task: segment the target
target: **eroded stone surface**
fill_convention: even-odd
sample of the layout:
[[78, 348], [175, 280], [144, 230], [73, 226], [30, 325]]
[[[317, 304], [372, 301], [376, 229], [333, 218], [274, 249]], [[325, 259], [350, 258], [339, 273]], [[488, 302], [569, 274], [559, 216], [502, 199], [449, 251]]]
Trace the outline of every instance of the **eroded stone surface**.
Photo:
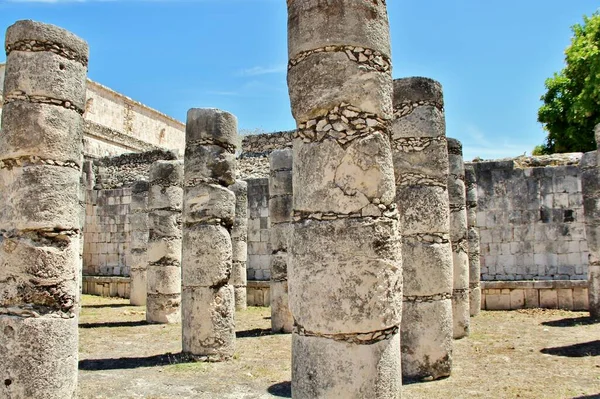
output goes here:
[[235, 216], [231, 231], [232, 253], [232, 270], [230, 280], [230, 284], [234, 286], [235, 302], [235, 306], [236, 310], [243, 310], [247, 308], [247, 295], [246, 291], [247, 283], [247, 270], [248, 248], [247, 244], [248, 222], [248, 187], [247, 183], [241, 180], [237, 180], [235, 184], [229, 187], [235, 196]]

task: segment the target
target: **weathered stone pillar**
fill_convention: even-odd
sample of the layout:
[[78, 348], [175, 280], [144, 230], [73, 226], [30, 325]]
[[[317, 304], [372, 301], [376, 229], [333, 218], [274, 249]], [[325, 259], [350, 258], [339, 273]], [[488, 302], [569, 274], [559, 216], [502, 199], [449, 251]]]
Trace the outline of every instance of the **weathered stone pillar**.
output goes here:
[[235, 217], [231, 232], [232, 248], [232, 269], [230, 283], [234, 288], [235, 306], [235, 310], [245, 310], [247, 307], [247, 266], [248, 252], [247, 247], [248, 225], [248, 186], [246, 182], [241, 180], [235, 180], [237, 181], [228, 188], [235, 194]]
[[271, 324], [273, 332], [292, 332], [294, 321], [289, 306], [288, 283], [288, 250], [293, 212], [292, 207], [293, 194], [292, 189], [292, 167], [293, 155], [291, 149], [274, 150], [270, 155], [269, 197], [269, 217], [270, 221], [269, 232], [269, 239], [272, 252], [270, 268], [271, 272], [270, 282]]
[[203, 360], [227, 360], [233, 355], [235, 339], [234, 319], [235, 307], [233, 286], [229, 284], [232, 268], [232, 243], [230, 233], [235, 218], [235, 194], [227, 188], [235, 182], [235, 146], [237, 139], [237, 120], [232, 114], [216, 109], [190, 109], [187, 116], [184, 185], [182, 299], [182, 315], [183, 351]]
[[181, 303], [181, 263], [182, 243], [181, 218], [183, 199], [183, 161], [156, 161], [150, 167], [150, 190], [148, 200], [149, 238], [148, 253], [146, 319], [149, 323], [178, 323], [181, 319], [180, 307]]
[[397, 398], [401, 396], [400, 335], [402, 296], [402, 275], [392, 156], [389, 140], [392, 111], [392, 86], [388, 16], [384, 1], [356, 0], [325, 1], [317, 0], [288, 0], [288, 83], [292, 112], [298, 128], [293, 141], [293, 201], [294, 221], [288, 269], [290, 306], [295, 322], [292, 340], [292, 391], [295, 398]]
[[147, 295], [147, 274], [149, 233], [148, 212], [148, 195], [150, 187], [148, 181], [140, 180], [134, 183], [132, 187], [132, 199], [130, 205], [129, 224], [130, 222], [130, 245], [129, 254], [130, 276], [130, 304], [137, 306], [142, 306], [146, 305]]
[[456, 340], [468, 336], [470, 323], [469, 286], [468, 243], [467, 235], [468, 231], [467, 222], [465, 177], [464, 164], [462, 154], [462, 144], [456, 139], [448, 138], [449, 168], [449, 176], [448, 185], [450, 212], [450, 239], [452, 244], [453, 256], [453, 335]]
[[403, 282], [403, 309], [401, 335], [402, 371], [405, 380], [436, 379], [450, 375], [452, 366], [452, 310], [453, 268], [449, 229], [448, 176], [448, 160], [442, 88], [438, 82], [427, 78], [415, 77], [394, 80], [394, 118], [392, 133], [392, 147], [396, 180], [396, 199], [400, 216], [400, 232], [402, 236]]
[[481, 305], [480, 270], [480, 242], [477, 224], [477, 203], [478, 199], [476, 175], [473, 165], [465, 165], [466, 192], [466, 201], [468, 234], [468, 251], [469, 273], [469, 288], [470, 316], [475, 316], [480, 313]]
[[71, 33], [58, 27], [31, 21], [19, 21], [7, 29], [6, 38], [7, 61], [4, 88], [4, 105], [0, 140], [0, 398], [72, 398], [76, 396], [78, 364], [78, 283], [82, 204], [80, 200], [80, 183], [82, 163], [82, 136], [88, 54], [88, 44]]
[[[592, 151], [584, 154], [580, 162], [582, 185], [582, 190], [585, 220], [585, 227], [587, 242], [589, 250], [588, 283], [589, 309], [590, 317], [600, 319], [600, 172], [599, 151]], [[600, 124], [595, 127], [595, 133], [596, 143], [600, 145]]]

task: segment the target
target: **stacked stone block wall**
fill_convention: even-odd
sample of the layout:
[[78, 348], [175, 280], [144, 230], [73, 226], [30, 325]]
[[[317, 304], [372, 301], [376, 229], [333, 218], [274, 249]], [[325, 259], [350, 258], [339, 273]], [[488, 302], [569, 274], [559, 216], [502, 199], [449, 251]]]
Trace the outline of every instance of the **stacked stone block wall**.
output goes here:
[[242, 147], [240, 156], [238, 160], [238, 178], [244, 179], [253, 178], [264, 178], [269, 176], [269, 163], [268, 156], [274, 150], [278, 149], [291, 148], [292, 142], [293, 131], [285, 131], [265, 134], [245, 136], [242, 140]]
[[490, 281], [482, 283], [481, 309], [486, 310], [512, 310], [528, 308], [536, 308], [559, 309], [578, 311], [587, 310], [589, 306], [588, 299], [588, 285], [586, 281], [578, 280], [549, 280], [545, 281]]
[[268, 281], [271, 277], [270, 270], [270, 266], [271, 250], [269, 240], [269, 179], [268, 178], [251, 179], [247, 179], [248, 187], [248, 253], [247, 274], [248, 280]]
[[519, 158], [512, 160], [480, 162], [473, 163], [478, 185], [478, 201], [477, 222], [480, 238], [481, 279], [486, 281], [517, 280], [586, 280], [588, 267], [588, 248], [584, 226], [581, 178], [578, 165], [581, 154], [568, 154], [561, 156], [555, 156], [551, 162], [544, 162], [545, 158]]

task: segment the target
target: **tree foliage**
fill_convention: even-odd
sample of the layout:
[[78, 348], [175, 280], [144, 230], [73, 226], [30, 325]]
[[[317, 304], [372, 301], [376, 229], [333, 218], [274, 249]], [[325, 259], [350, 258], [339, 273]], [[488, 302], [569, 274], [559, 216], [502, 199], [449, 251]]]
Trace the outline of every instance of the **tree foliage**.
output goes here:
[[594, 126], [600, 122], [600, 14], [597, 10], [591, 17], [584, 16], [584, 24], [577, 24], [572, 27], [573, 35], [570, 46], [565, 50], [565, 60], [566, 66], [561, 71], [545, 81], [546, 92], [541, 98], [543, 103], [538, 112], [538, 121], [542, 123], [548, 134], [546, 141], [542, 146], [542, 153], [585, 152], [595, 150]]

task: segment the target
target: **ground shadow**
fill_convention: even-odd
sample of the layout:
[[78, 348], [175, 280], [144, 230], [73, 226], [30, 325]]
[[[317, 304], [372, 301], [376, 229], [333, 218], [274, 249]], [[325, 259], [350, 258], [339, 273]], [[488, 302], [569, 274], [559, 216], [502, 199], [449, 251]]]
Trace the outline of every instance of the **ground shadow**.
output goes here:
[[255, 329], [240, 331], [236, 332], [236, 338], [248, 338], [264, 336], [270, 335], [274, 335], [274, 334], [270, 328], [266, 328], [262, 329], [261, 328], [257, 328]]
[[600, 392], [599, 394], [595, 394], [583, 396], [574, 397], [573, 399], [600, 399]]
[[268, 393], [275, 396], [285, 398], [290, 398], [292, 397], [291, 392], [291, 382], [289, 381], [285, 381], [283, 382], [277, 383], [270, 386], [267, 390]]
[[166, 354], [144, 357], [117, 358], [79, 360], [79, 369], [89, 371], [113, 370], [120, 369], [129, 369], [149, 367], [164, 366], [173, 364], [188, 363], [195, 362], [188, 355], [181, 353], [174, 354], [170, 353]]
[[113, 322], [109, 322], [87, 323], [80, 323], [79, 326], [81, 328], [92, 328], [115, 327], [129, 327], [144, 326], [149, 324], [144, 319], [140, 321], [133, 321]]
[[573, 327], [589, 325], [596, 324], [600, 324], [600, 320], [586, 316], [584, 317], [566, 318], [558, 320], [548, 321], [540, 323], [545, 326], [556, 327]]
[[135, 307], [135, 305], [127, 304], [95, 304], [93, 305], [84, 305], [81, 307], [86, 308], [111, 308], [130, 307]]
[[545, 348], [540, 351], [541, 353], [550, 355], [568, 357], [581, 357], [596, 356], [600, 356], [600, 340], [583, 343], [565, 346], [561, 347]]

